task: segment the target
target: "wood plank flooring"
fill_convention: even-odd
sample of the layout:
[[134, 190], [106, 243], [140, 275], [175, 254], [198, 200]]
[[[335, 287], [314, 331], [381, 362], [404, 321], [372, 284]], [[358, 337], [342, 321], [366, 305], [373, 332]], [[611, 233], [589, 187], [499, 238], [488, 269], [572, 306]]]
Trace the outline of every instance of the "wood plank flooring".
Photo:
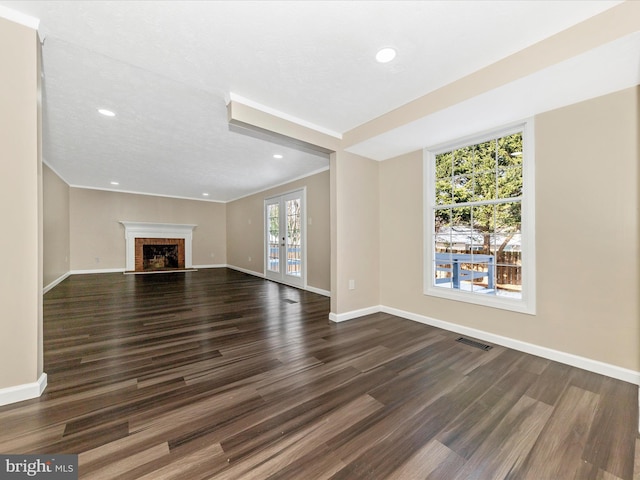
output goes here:
[[41, 398], [0, 408], [0, 453], [79, 453], [80, 478], [87, 479], [389, 479], [436, 479], [633, 480], [637, 451], [637, 386], [497, 346], [487, 352], [455, 341], [459, 335], [381, 313], [339, 324], [328, 322], [329, 299], [226, 269], [208, 269], [195, 272], [149, 275], [100, 274], [70, 277], [45, 295], [44, 352], [49, 385]]

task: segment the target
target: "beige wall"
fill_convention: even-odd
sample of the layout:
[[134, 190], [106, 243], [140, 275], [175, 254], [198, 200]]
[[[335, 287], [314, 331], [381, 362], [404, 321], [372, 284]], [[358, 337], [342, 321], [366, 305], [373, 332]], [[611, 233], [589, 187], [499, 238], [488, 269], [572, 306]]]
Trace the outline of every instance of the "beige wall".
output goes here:
[[[339, 150], [332, 157], [331, 167], [333, 171], [332, 186], [332, 213], [335, 217], [332, 223], [335, 227], [332, 240], [333, 253], [332, 258], [332, 293], [331, 312], [333, 316], [379, 305], [380, 218], [379, 213], [379, 163], [375, 161]], [[349, 289], [349, 281], [354, 281], [355, 289]]]
[[264, 274], [264, 255], [263, 210], [264, 200], [268, 194], [257, 194], [227, 203], [227, 260], [228, 265], [260, 274]]
[[308, 246], [307, 257], [308, 270], [307, 281], [309, 285], [330, 292], [330, 210], [329, 201], [330, 197], [329, 184], [329, 171], [326, 171], [309, 178], [307, 185], [307, 224], [311, 218], [312, 222], [307, 228], [307, 242]]
[[264, 200], [270, 197], [306, 187], [307, 235], [307, 285], [329, 292], [330, 286], [330, 235], [329, 206], [329, 170], [278, 187], [231, 202], [227, 204], [227, 233], [228, 265], [264, 275]]
[[44, 263], [43, 270], [43, 283], [45, 287], [68, 273], [70, 269], [70, 219], [69, 215], [70, 209], [70, 187], [52, 170], [48, 166], [43, 165], [43, 228], [44, 246], [43, 259]]
[[130, 221], [168, 223], [198, 224], [193, 233], [193, 265], [218, 265], [227, 263], [226, 240], [226, 204], [200, 201], [76, 188], [70, 188], [70, 270], [125, 269], [125, 245], [124, 228], [118, 221]]
[[3, 254], [3, 264], [0, 270], [0, 366], [0, 389], [37, 382], [42, 370], [41, 338], [42, 320], [41, 232], [42, 228], [39, 208], [41, 200], [41, 171], [39, 148], [38, 80], [39, 74], [37, 31], [0, 18], [0, 154], [0, 215], [3, 235], [0, 235], [0, 250]]
[[426, 296], [422, 294], [423, 272], [422, 152], [416, 152], [380, 163], [381, 234], [380, 238], [381, 304], [387, 306], [596, 360], [640, 372], [640, 267], [638, 135], [638, 88], [633, 88], [540, 115], [535, 118], [537, 291], [537, 315], [533, 316]]

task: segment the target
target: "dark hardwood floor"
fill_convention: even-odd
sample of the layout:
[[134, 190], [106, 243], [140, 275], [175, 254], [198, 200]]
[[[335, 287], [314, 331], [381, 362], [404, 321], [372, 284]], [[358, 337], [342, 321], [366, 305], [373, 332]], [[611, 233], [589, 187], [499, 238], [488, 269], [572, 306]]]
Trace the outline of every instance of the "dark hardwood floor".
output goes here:
[[497, 346], [487, 352], [455, 341], [456, 334], [381, 313], [339, 324], [328, 322], [329, 299], [226, 269], [211, 269], [194, 272], [150, 275], [109, 274], [72, 276], [45, 295], [44, 352], [49, 385], [41, 398], [0, 408], [0, 453], [78, 453], [82, 479], [350, 479], [475, 479], [591, 480], [633, 479], [638, 425], [637, 386]]

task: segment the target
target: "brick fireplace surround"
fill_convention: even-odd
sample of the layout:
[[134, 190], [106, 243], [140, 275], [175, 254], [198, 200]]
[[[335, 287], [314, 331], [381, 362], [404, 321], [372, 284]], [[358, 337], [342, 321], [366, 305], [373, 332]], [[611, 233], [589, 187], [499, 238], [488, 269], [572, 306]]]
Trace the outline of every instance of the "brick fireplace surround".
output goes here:
[[178, 249], [178, 269], [185, 269], [185, 239], [167, 238], [135, 238], [135, 259], [134, 263], [136, 272], [148, 271], [153, 269], [145, 269], [143, 263], [144, 263], [143, 248], [146, 245], [177, 245]]
[[178, 245], [179, 264], [181, 269], [192, 269], [192, 245], [193, 229], [197, 226], [192, 224], [172, 224], [141, 222], [120, 221], [123, 225], [125, 229], [126, 251], [126, 263], [125, 272], [141, 272], [145, 271], [143, 267], [143, 256], [142, 252], [144, 244], [159, 245]]

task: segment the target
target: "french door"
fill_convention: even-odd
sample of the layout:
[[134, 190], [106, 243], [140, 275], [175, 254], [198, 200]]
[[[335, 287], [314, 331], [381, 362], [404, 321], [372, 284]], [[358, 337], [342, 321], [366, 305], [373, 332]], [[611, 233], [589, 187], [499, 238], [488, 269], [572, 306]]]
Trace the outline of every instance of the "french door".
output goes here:
[[266, 278], [272, 280], [301, 288], [305, 287], [305, 249], [304, 190], [299, 190], [283, 195], [270, 198], [265, 200], [265, 266]]

